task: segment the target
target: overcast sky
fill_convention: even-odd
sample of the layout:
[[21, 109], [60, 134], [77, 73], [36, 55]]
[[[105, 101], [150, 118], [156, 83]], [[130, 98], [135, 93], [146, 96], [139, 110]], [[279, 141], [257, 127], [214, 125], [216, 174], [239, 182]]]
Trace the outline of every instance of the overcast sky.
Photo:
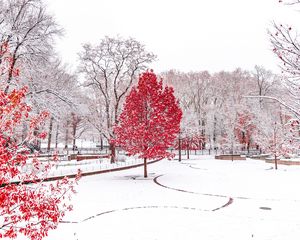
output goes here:
[[69, 63], [73, 69], [77, 64], [78, 60], [77, 54], [81, 49], [83, 43], [97, 43], [105, 36], [113, 36], [132, 37], [144, 44], [147, 50], [156, 54], [159, 58], [151, 67], [157, 72], [172, 69], [187, 71], [207, 70], [213, 72], [224, 70], [231, 71], [238, 67], [249, 70], [253, 69], [255, 64], [262, 65], [278, 73], [278, 61], [271, 51], [271, 47], [268, 39], [267, 30], [273, 20], [282, 23], [289, 23], [293, 25], [300, 21], [300, 14], [295, 8], [284, 6], [276, 0], [171, 0], [154, 0], [150, 1], [138, 0], [48, 0], [49, 11], [55, 16], [57, 21], [65, 30], [65, 36], [58, 41], [57, 48], [64, 62]]

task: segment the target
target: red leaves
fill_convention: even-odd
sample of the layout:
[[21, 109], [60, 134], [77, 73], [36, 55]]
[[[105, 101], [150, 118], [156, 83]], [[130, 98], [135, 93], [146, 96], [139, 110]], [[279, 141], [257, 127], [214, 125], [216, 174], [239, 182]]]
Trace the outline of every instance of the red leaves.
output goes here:
[[9, 46], [7, 41], [3, 43], [0, 43], [0, 56], [1, 60], [0, 71], [0, 76], [5, 75], [3, 74], [9, 73], [15, 78], [19, 76], [20, 72], [18, 68], [14, 68], [13, 59], [11, 54], [9, 51]]
[[38, 138], [43, 139], [45, 139], [47, 136], [47, 132], [41, 132], [40, 134], [39, 132]]
[[[23, 87], [19, 89], [13, 89], [10, 93], [0, 90], [0, 214], [1, 218], [0, 225], [0, 238], [14, 238], [21, 233], [33, 240], [38, 240], [47, 235], [49, 230], [54, 229], [67, 211], [72, 210], [72, 206], [66, 203], [74, 191], [73, 186], [78, 179], [71, 181], [66, 178], [49, 185], [44, 183], [40, 180], [47, 176], [54, 162], [42, 162], [36, 157], [29, 159], [27, 147], [20, 138], [18, 132], [23, 123], [30, 122], [27, 136], [25, 136], [25, 140], [29, 142], [46, 137], [45, 131], [40, 133], [35, 130], [41, 128], [49, 114], [48, 112], [43, 112], [38, 115], [29, 117], [31, 108], [24, 102], [28, 87]], [[0, 60], [3, 53], [7, 54], [7, 45], [0, 45]], [[1, 80], [1, 72], [5, 72], [9, 66], [1, 64], [0, 67], [0, 82]], [[12, 182], [19, 182], [17, 184]]]
[[176, 100], [173, 94], [173, 88], [169, 87], [163, 88], [162, 81], [157, 82], [157, 78], [153, 71], [142, 73], [139, 79], [138, 86], [133, 88], [132, 89], [126, 100], [123, 111], [120, 116], [118, 125], [115, 129], [116, 137], [116, 143], [120, 145], [131, 155], [137, 155], [141, 158], [154, 159], [159, 159], [172, 156], [166, 151], [168, 147], [172, 146], [175, 139], [179, 131], [182, 113]]
[[251, 138], [253, 134], [256, 129], [256, 127], [253, 123], [253, 117], [250, 113], [246, 111], [247, 112], [239, 113], [236, 125], [234, 131], [235, 135], [237, 138], [240, 144], [249, 145], [250, 145], [251, 141]]

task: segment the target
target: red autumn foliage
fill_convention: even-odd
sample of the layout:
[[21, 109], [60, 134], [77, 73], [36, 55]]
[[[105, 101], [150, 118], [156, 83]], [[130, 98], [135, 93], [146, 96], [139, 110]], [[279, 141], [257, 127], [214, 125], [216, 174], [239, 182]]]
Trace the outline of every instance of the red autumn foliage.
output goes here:
[[127, 96], [123, 111], [120, 116], [118, 126], [115, 127], [116, 143], [119, 145], [131, 155], [136, 155], [141, 158], [144, 158], [145, 172], [145, 178], [146, 176], [146, 159], [161, 159], [166, 157], [170, 158], [174, 156], [166, 151], [174, 142], [180, 129], [180, 123], [182, 116], [182, 112], [177, 101], [174, 96], [174, 91], [172, 87], [163, 86], [162, 80], [158, 82], [156, 75], [151, 71], [147, 71], [140, 76], [137, 87], [133, 87], [129, 95]]
[[256, 128], [252, 121], [253, 121], [253, 117], [249, 112], [246, 112], [238, 114], [238, 118], [236, 126], [234, 132], [235, 130], [235, 135], [239, 142], [239, 143], [244, 145], [246, 147], [245, 148], [249, 149], [250, 145], [252, 144], [251, 139], [252, 136]]
[[[69, 202], [69, 198], [74, 191], [73, 186], [77, 180], [71, 181], [66, 178], [47, 184], [43, 183], [55, 161], [43, 163], [36, 156], [29, 159], [28, 155], [29, 151], [25, 143], [31, 142], [46, 137], [46, 133], [43, 132], [36, 135], [36, 129], [39, 129], [44, 123], [49, 114], [44, 112], [32, 117], [30, 113], [31, 109], [25, 102], [27, 86], [13, 89], [8, 93], [0, 89], [0, 238], [16, 238], [20, 233], [33, 240], [38, 240], [47, 235], [49, 230], [55, 229], [67, 210], [73, 209]], [[0, 82], [5, 86], [5, 82], [1, 78], [9, 68], [9, 56], [6, 45], [1, 48], [0, 59], [2, 60], [0, 68]], [[29, 128], [26, 138], [21, 140], [19, 133], [20, 128], [24, 122], [28, 122]], [[18, 69], [13, 71], [19, 73]], [[13, 77], [17, 77], [16, 73]]]

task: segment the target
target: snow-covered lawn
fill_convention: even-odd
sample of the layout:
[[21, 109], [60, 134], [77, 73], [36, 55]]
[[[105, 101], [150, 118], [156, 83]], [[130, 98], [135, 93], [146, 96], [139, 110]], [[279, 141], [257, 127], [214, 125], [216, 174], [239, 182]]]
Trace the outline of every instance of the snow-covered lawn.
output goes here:
[[142, 178], [143, 171], [141, 167], [133, 169], [86, 177], [82, 178], [78, 187], [78, 192], [73, 198], [74, 211], [68, 213], [64, 220], [71, 223], [61, 223], [57, 230], [50, 232], [48, 239], [55, 240], [61, 239], [68, 240], [88, 240], [99, 239], [108, 240], [112, 239], [119, 240], [180, 240], [194, 239], [243, 240], [247, 239], [282, 240], [298, 240], [300, 236], [300, 166], [279, 166], [278, 170], [271, 169], [272, 165], [259, 160], [233, 161], [215, 160], [209, 156], [193, 156], [192, 160], [183, 160], [182, 162], [165, 160], [149, 165], [149, 179]]

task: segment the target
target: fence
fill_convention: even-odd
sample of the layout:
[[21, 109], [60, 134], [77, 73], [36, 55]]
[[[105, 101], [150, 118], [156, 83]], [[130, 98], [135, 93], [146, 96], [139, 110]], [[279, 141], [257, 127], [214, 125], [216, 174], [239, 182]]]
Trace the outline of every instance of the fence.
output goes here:
[[[45, 178], [59, 177], [69, 175], [73, 175], [77, 174], [79, 168], [83, 174], [85, 173], [89, 173], [102, 171], [119, 168], [136, 165], [141, 164], [143, 163], [143, 159], [137, 159], [131, 158], [125, 161], [121, 161], [114, 163], [110, 163], [110, 159], [98, 159], [78, 161], [59, 161], [50, 171], [47, 176], [38, 176], [41, 178]], [[26, 164], [22, 169], [23, 172], [28, 172], [32, 171], [33, 167], [31, 164]], [[40, 175], [42, 172], [41, 170]]]
[[[61, 148], [57, 149], [51, 148], [49, 152], [47, 149], [48, 148], [41, 148], [41, 153], [45, 153], [52, 154], [56, 153], [61, 154], [109, 154], [110, 152], [109, 146], [103, 146], [103, 148], [98, 147], [88, 148], [78, 148], [75, 150], [72, 148]], [[125, 151], [118, 147], [116, 147], [116, 151], [118, 154], [122, 154], [126, 152]]]

